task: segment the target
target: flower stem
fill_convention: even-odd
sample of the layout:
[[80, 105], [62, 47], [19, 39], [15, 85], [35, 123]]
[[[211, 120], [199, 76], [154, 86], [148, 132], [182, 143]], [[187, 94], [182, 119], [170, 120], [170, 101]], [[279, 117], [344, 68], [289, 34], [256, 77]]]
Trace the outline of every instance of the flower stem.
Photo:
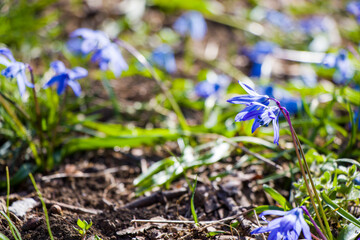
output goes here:
[[307, 206], [301, 206], [301, 207], [308, 216], [310, 220], [314, 226], [316, 230], [320, 236], [323, 240], [327, 240], [326, 236], [323, 234], [319, 228], [309, 212], [306, 207]]
[[[303, 175], [304, 180], [307, 190], [308, 191], [311, 203], [313, 206], [317, 217], [321, 228], [323, 232], [325, 232], [329, 234], [326, 230], [323, 223], [318, 210], [315, 203], [313, 193], [309, 185], [306, 174], [300, 155], [298, 147], [299, 145], [297, 141], [297, 137], [294, 129], [291, 122], [290, 116], [286, 108], [282, 107], [279, 101], [273, 98], [270, 98], [270, 100], [273, 100], [278, 106], [282, 113], [286, 119], [289, 125], [293, 142], [294, 144], [295, 150], [298, 160], [302, 175]], [[315, 196], [316, 194], [316, 190], [313, 185], [312, 185], [314, 192]], [[309, 178], [311, 179], [310, 172], [308, 171], [307, 170]], [[317, 199], [319, 206], [321, 206], [321, 202]], [[325, 216], [325, 221], [327, 221]], [[304, 160], [306, 162], [305, 157]]]
[[39, 151], [42, 161], [44, 161], [43, 146], [43, 134], [41, 121], [42, 121], [40, 109], [37, 97], [35, 86], [35, 82], [33, 72], [33, 70], [30, 65], [27, 64], [27, 67], [30, 73], [30, 75], [31, 81], [34, 86], [32, 89], [33, 94], [34, 98], [35, 109], [36, 117], [36, 121], [35, 126], [36, 126], [38, 130], [39, 138], [40, 144], [39, 142], [40, 151]]
[[125, 48], [128, 52], [136, 58], [144, 67], [148, 69], [150, 73], [160, 87], [163, 92], [170, 103], [172, 107], [178, 118], [180, 125], [183, 130], [189, 130], [189, 127], [183, 114], [180, 108], [170, 91], [162, 81], [161, 79], [154, 69], [149, 63], [143, 55], [134, 48], [134, 47], [127, 43], [121, 40], [117, 39], [113, 40], [121, 47]]

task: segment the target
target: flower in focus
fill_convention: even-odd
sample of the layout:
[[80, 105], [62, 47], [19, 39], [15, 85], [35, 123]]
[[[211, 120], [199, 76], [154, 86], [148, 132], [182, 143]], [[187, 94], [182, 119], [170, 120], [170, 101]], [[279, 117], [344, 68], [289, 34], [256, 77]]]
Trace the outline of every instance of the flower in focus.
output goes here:
[[163, 44], [155, 49], [152, 53], [151, 56], [151, 60], [158, 66], [164, 69], [169, 73], [171, 74], [176, 72], [177, 69], [174, 54], [170, 46]]
[[199, 82], [195, 87], [195, 92], [198, 96], [203, 98], [207, 98], [211, 96], [219, 97], [221, 94], [225, 92], [227, 88], [230, 83], [230, 79], [228, 76], [224, 75], [217, 75], [217, 74], [213, 72], [208, 72], [207, 75], [206, 80]]
[[88, 75], [88, 71], [85, 69], [81, 67], [76, 67], [72, 69], [67, 69], [64, 64], [63, 62], [59, 61], [53, 61], [50, 66], [55, 72], [55, 76], [50, 79], [42, 88], [46, 88], [56, 83], [57, 83], [57, 92], [60, 96], [65, 90], [66, 86], [70, 86], [74, 92], [75, 96], [80, 96], [81, 92], [81, 87], [79, 83], [77, 81], [78, 79], [86, 77]]
[[267, 95], [278, 100], [281, 104], [283, 106], [287, 109], [290, 114], [296, 114], [302, 106], [302, 100], [293, 96], [287, 91], [283, 89], [272, 87], [274, 86], [267, 86], [265, 87], [261, 87], [260, 89], [260, 93]]
[[360, 22], [360, 2], [358, 1], [352, 1], [354, 2], [349, 2], [347, 5], [346, 9], [347, 11], [355, 16], [358, 22]]
[[255, 120], [252, 126], [252, 133], [261, 126], [268, 126], [272, 121], [274, 132], [274, 143], [278, 144], [279, 140], [279, 117], [280, 111], [279, 107], [275, 106], [268, 106], [270, 102], [269, 96], [265, 95], [261, 95], [256, 92], [249, 86], [245, 84], [239, 82], [242, 87], [249, 95], [242, 95], [232, 98], [226, 101], [235, 104], [244, 104], [247, 106], [240, 112], [239, 112], [235, 118], [236, 122], [249, 120], [254, 119]]
[[283, 216], [283, 217], [275, 219], [269, 222], [267, 226], [262, 227], [258, 228], [251, 232], [251, 234], [257, 234], [261, 233], [270, 232], [268, 239], [271, 240], [280, 240], [284, 239], [291, 240], [297, 240], [300, 236], [302, 231], [305, 239], [310, 240], [312, 239], [310, 229], [305, 220], [303, 214], [303, 209], [299, 207], [293, 209], [289, 211], [269, 210], [263, 212], [258, 216], [262, 218], [265, 215], [274, 215]]
[[204, 37], [207, 31], [207, 25], [205, 20], [201, 14], [202, 13], [200, 13], [196, 11], [189, 11], [180, 16], [173, 25], [174, 30], [183, 36], [187, 34], [191, 36], [191, 38], [195, 39], [196, 40], [202, 40]]
[[245, 53], [249, 58], [252, 62], [251, 76], [254, 77], [261, 77], [262, 64], [263, 64], [265, 58], [267, 54], [272, 54], [277, 46], [273, 43], [265, 41], [260, 41], [255, 44], [255, 46], [250, 50], [246, 50]]
[[16, 78], [20, 95], [21, 96], [23, 96], [24, 92], [25, 92], [26, 86], [32, 88], [35, 86], [27, 80], [26, 73], [26, 64], [16, 61], [12, 54], [10, 50], [6, 48], [0, 48], [0, 64], [6, 66], [6, 69], [2, 70], [1, 74], [7, 78]]
[[346, 51], [342, 49], [342, 50], [339, 51], [338, 55], [331, 54], [327, 54], [323, 60], [322, 64], [327, 68], [335, 68], [336, 70], [334, 75], [333, 76], [334, 81], [339, 84], [345, 84], [353, 77], [355, 72], [353, 64], [350, 61], [347, 56], [348, 55], [347, 51]]
[[102, 71], [108, 70], [108, 69], [112, 71], [116, 77], [120, 76], [122, 71], [128, 69], [128, 66], [123, 57], [117, 45], [111, 41], [105, 33], [101, 31], [84, 28], [81, 28], [76, 30], [70, 34], [70, 39], [67, 44], [68, 49], [75, 54], [87, 55], [93, 53], [91, 61], [98, 63], [99, 67]]

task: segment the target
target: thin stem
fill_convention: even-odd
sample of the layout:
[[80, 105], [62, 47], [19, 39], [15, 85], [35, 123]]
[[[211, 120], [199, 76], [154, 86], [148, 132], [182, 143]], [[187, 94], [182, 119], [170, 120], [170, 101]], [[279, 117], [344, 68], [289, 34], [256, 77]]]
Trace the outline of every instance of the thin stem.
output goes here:
[[301, 207], [308, 216], [310, 220], [314, 226], [316, 230], [322, 239], [327, 240], [327, 239], [323, 233], [321, 231], [314, 220], [309, 212], [306, 207], [307, 206], [301, 206]]
[[180, 124], [183, 130], [189, 130], [189, 127], [183, 114], [180, 108], [170, 91], [162, 81], [161, 79], [154, 69], [142, 54], [139, 52], [132, 46], [126, 42], [123, 41], [115, 38], [114, 42], [118, 44], [119, 46], [124, 48], [131, 54], [146, 68], [147, 68], [154, 79], [160, 87], [163, 92], [170, 103], [178, 118]]
[[26, 120], [30, 120], [30, 118], [28, 114], [18, 105], [3, 93], [0, 90], [0, 95], [7, 101], [15, 107], [17, 111], [18, 110], [26, 119]]
[[289, 114], [286, 109], [282, 107], [279, 101], [273, 98], [269, 98], [269, 99], [274, 101], [278, 106], [282, 113], [286, 119], [289, 125], [293, 142], [294, 144], [295, 150], [298, 160], [302, 175], [303, 175], [304, 180], [307, 190], [309, 194], [310, 200], [314, 208], [317, 217], [321, 227], [324, 232], [326, 232], [326, 230], [323, 223], [315, 203], [312, 191], [310, 188], [306, 175], [302, 161], [300, 157], [299, 151], [297, 146], [298, 146], [295, 135], [296, 135], [292, 126], [292, 125]]
[[44, 160], [43, 147], [43, 134], [41, 120], [41, 114], [39, 105], [35, 88], [35, 82], [33, 72], [33, 70], [29, 64], [27, 64], [27, 67], [30, 73], [31, 81], [34, 86], [32, 89], [33, 94], [34, 98], [35, 107], [36, 117], [36, 121], [35, 125], [37, 126], [38, 130], [40, 144], [40, 154], [42, 161]]
[[301, 146], [301, 144], [296, 134], [295, 133], [295, 137], [297, 141], [300, 151], [301, 154], [304, 161], [305, 168], [308, 173], [310, 182], [315, 194], [316, 199], [319, 204], [320, 213], [322, 216], [324, 220], [326, 229], [329, 236], [332, 240], [332, 236], [329, 224], [328, 223], [324, 210], [321, 203], [321, 200], [318, 194], [314, 183], [312, 178], [310, 174], [310, 169], [306, 160], [304, 152]]

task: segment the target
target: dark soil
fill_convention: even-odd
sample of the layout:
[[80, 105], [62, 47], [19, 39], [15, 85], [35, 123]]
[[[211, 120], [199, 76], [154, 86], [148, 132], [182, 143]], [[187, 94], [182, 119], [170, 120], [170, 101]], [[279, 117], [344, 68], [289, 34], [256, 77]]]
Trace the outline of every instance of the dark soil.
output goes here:
[[[36, 178], [38, 186], [44, 197], [50, 214], [50, 221], [51, 229], [55, 239], [81, 239], [80, 235], [74, 228], [78, 218], [94, 223], [85, 239], [93, 239], [95, 234], [104, 239], [209, 239], [208, 232], [222, 231], [222, 239], [240, 239], [239, 236], [250, 236], [249, 231], [257, 226], [245, 218], [253, 204], [262, 204], [267, 202], [265, 195], [256, 189], [256, 180], [260, 177], [258, 169], [253, 165], [243, 169], [231, 169], [231, 174], [211, 182], [208, 177], [222, 173], [234, 163], [232, 158], [207, 168], [198, 169], [198, 184], [195, 197], [195, 205], [199, 221], [215, 221], [233, 216], [226, 221], [197, 226], [193, 224], [145, 223], [131, 223], [136, 219], [148, 220], [152, 219], [163, 220], [193, 220], [190, 209], [190, 192], [185, 180], [176, 181], [169, 190], [155, 191], [139, 198], [135, 196], [135, 189], [133, 185], [134, 178], [140, 174], [140, 161], [134, 153], [152, 154], [152, 158], [147, 158], [147, 164], [162, 157], [150, 149], [134, 149], [128, 152], [98, 151], [75, 156], [66, 160], [64, 164], [54, 172], [47, 174], [37, 174]], [[38, 206], [29, 211], [25, 217], [19, 218], [12, 216], [13, 220], [20, 231], [23, 239], [50, 239], [46, 226], [44, 213], [30, 180], [11, 190], [17, 193], [10, 195], [11, 202], [30, 196], [39, 202]], [[11, 233], [6, 221], [2, 219], [0, 223], [0, 231], [10, 237]], [[229, 224], [237, 220], [242, 223], [231, 229]], [[6, 200], [5, 192], [1, 200], [4, 204]]]

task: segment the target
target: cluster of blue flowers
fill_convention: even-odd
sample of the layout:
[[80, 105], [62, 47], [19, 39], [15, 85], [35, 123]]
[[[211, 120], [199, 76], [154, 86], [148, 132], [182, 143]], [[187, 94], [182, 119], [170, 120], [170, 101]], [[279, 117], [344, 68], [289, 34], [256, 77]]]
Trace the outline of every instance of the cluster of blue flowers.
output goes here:
[[[65, 65], [60, 61], [56, 61], [51, 63], [51, 67], [55, 72], [55, 76], [50, 79], [43, 87], [44, 89], [56, 83], [57, 83], [57, 92], [59, 95], [62, 94], [67, 86], [70, 86], [73, 90], [76, 96], [80, 96], [81, 92], [81, 88], [79, 83], [75, 80], [86, 77], [88, 72], [85, 68], [77, 67], [71, 70], [65, 68]], [[24, 63], [16, 61], [12, 54], [10, 50], [6, 48], [0, 48], [0, 64], [4, 65], [7, 67], [0, 73], [4, 76], [11, 79], [16, 78], [19, 91], [22, 97], [27, 87], [34, 88], [33, 83], [29, 82], [26, 75], [26, 70], [29, 66]]]
[[261, 126], [268, 126], [272, 121], [274, 130], [274, 143], [278, 144], [279, 140], [279, 120], [280, 108], [277, 106], [269, 106], [271, 98], [266, 95], [259, 95], [256, 91], [246, 84], [239, 82], [241, 86], [249, 95], [240, 95], [232, 98], [226, 101], [235, 104], [244, 104], [247, 106], [240, 112], [239, 112], [235, 118], [236, 122], [249, 120], [254, 119], [255, 120], [252, 126], [252, 133]]
[[76, 30], [70, 34], [70, 39], [67, 44], [68, 48], [72, 53], [84, 56], [93, 53], [91, 58], [91, 62], [97, 63], [102, 71], [108, 70], [108, 69], [112, 71], [116, 77], [119, 77], [123, 71], [128, 69], [128, 66], [123, 57], [116, 43], [112, 42], [109, 38], [105, 33], [101, 31], [84, 28], [81, 28]]
[[306, 240], [312, 240], [310, 229], [305, 220], [303, 214], [303, 209], [300, 207], [293, 209], [289, 211], [269, 210], [263, 212], [258, 216], [262, 218], [266, 215], [273, 215], [282, 216], [284, 217], [277, 218], [269, 222], [267, 226], [262, 227], [258, 228], [251, 232], [251, 234], [257, 234], [261, 233], [270, 232], [268, 240], [278, 240], [282, 239], [287, 240], [296, 240], [300, 237], [301, 231], [303, 234]]

